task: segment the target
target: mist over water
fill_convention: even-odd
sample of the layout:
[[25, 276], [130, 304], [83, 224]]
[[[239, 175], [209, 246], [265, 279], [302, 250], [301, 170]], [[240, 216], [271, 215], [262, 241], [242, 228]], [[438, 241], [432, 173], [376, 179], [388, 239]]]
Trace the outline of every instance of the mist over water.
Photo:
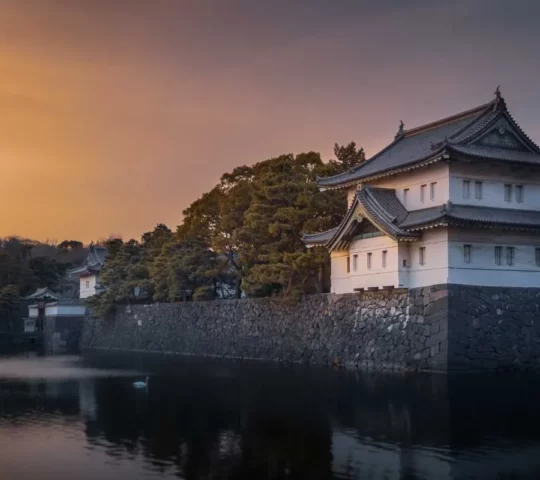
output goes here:
[[26, 379], [30, 380], [35, 379], [62, 380], [119, 376], [135, 376], [139, 372], [127, 370], [110, 370], [85, 367], [83, 361], [80, 357], [72, 356], [44, 357], [42, 356], [33, 355], [29, 356], [20, 356], [12, 358], [0, 358], [0, 379]]
[[[315, 368], [146, 356], [102, 356], [84, 359], [75, 357], [0, 359], [0, 476], [1, 480], [52, 479], [210, 479], [440, 479], [484, 478], [507, 479], [540, 478], [540, 414], [537, 404], [540, 392], [539, 376], [533, 374], [477, 375], [462, 376], [358, 373]], [[133, 381], [142, 380], [149, 374], [148, 389], [134, 389]]]

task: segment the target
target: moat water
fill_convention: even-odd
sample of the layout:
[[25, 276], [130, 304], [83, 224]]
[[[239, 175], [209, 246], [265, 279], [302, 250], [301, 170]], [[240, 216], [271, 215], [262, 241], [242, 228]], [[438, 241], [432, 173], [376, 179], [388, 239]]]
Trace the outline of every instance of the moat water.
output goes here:
[[[0, 480], [145, 479], [460, 479], [473, 478], [502, 479], [540, 479], [540, 376], [533, 374], [508, 374], [452, 376], [419, 374], [370, 374], [313, 368], [172, 358], [131, 357], [61, 358], [0, 358]], [[132, 382], [150, 377], [147, 388], [135, 389]]]

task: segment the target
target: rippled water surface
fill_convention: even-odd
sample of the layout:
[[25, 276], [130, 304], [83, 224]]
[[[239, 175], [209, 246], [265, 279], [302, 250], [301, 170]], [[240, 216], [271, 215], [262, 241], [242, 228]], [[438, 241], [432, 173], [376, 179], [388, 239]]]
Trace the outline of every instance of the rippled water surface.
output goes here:
[[[208, 479], [497, 479], [540, 478], [540, 377], [514, 374], [454, 376], [432, 375], [358, 374], [333, 370], [154, 357], [36, 358], [0, 359], [0, 480], [129, 479], [163, 478]], [[135, 389], [131, 383], [150, 375], [148, 389]]]

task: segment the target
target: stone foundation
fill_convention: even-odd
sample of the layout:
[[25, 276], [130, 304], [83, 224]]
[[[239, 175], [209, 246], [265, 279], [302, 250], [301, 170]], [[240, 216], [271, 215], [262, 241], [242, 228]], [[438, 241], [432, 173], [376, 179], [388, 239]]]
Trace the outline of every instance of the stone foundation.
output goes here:
[[126, 351], [140, 351], [289, 362], [298, 362], [382, 369], [421, 370], [489, 369], [521, 366], [530, 367], [540, 363], [540, 317], [535, 321], [539, 311], [540, 289], [495, 289], [450, 285], [438, 285], [414, 290], [392, 290], [341, 295], [316, 295], [307, 297], [300, 303], [292, 304], [280, 299], [255, 299], [128, 306], [120, 309], [113, 319], [86, 319], [81, 345], [82, 349], [100, 349]]

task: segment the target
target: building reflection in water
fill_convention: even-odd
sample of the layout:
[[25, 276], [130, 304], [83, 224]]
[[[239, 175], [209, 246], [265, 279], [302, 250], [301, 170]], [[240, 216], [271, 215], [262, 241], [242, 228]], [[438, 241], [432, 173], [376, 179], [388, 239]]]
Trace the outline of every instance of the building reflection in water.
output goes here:
[[[74, 473], [78, 456], [90, 455], [93, 475], [115, 467], [115, 477], [123, 480], [144, 472], [169, 478], [286, 479], [295, 478], [326, 479], [380, 478], [385, 479], [540, 478], [540, 412], [536, 407], [540, 386], [535, 375], [494, 375], [472, 376], [361, 374], [325, 369], [282, 368], [276, 366], [186, 361], [169, 363], [163, 365], [150, 363], [148, 369], [153, 372], [148, 392], [132, 389], [133, 378], [84, 378], [78, 381], [6, 382], [0, 384], [0, 435], [8, 425], [50, 428], [51, 423], [59, 422], [68, 443]], [[95, 462], [101, 456], [109, 460]]]

